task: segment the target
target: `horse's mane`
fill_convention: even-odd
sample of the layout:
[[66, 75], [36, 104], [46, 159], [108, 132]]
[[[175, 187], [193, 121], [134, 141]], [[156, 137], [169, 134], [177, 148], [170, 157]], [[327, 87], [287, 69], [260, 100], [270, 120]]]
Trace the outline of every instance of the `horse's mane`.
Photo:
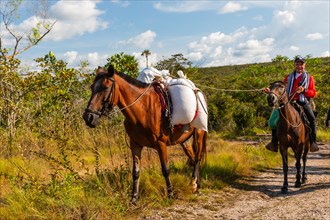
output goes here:
[[131, 84], [137, 87], [141, 88], [145, 88], [149, 86], [150, 84], [142, 82], [142, 81], [137, 80], [137, 79], [130, 76], [124, 73], [118, 72], [117, 75], [125, 80]]
[[279, 80], [277, 81], [276, 81], [270, 84], [272, 85], [276, 84], [280, 84], [284, 85], [284, 82]]
[[[145, 88], [149, 86], [149, 84], [138, 80], [124, 73], [119, 72], [115, 73], [120, 77], [122, 78], [129, 83], [137, 87], [141, 88]], [[105, 78], [109, 77], [107, 72], [101, 72], [95, 76], [94, 82], [95, 82], [99, 79], [104, 77]]]

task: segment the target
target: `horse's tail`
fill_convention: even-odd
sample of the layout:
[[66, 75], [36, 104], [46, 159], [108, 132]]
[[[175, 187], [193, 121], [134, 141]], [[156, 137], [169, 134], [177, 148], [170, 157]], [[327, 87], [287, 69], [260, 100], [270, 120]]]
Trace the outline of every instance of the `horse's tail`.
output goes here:
[[202, 143], [201, 156], [201, 162], [203, 165], [207, 165], [207, 134], [209, 134], [205, 131], [204, 131]]

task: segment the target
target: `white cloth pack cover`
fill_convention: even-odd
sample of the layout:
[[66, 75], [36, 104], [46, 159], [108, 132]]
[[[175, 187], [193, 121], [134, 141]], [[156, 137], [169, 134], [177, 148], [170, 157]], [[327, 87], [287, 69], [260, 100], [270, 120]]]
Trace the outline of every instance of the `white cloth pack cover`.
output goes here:
[[[199, 128], [207, 132], [208, 130], [208, 125], [207, 127], [208, 120], [208, 116], [207, 105], [204, 94], [198, 89], [197, 89], [195, 85], [192, 81], [188, 80], [181, 70], [180, 70], [176, 73], [179, 75], [180, 79], [180, 83], [182, 83], [182, 80], [186, 82], [182, 84], [189, 85], [187, 86], [194, 90], [194, 95], [197, 99], [197, 116], [195, 111], [194, 117], [190, 124], [191, 124], [192, 127]], [[193, 105], [194, 102], [189, 103], [191, 104], [190, 108], [195, 109], [196, 109], [196, 106]], [[171, 96], [172, 100], [173, 103], [173, 96]], [[172, 116], [173, 117], [174, 112], [173, 110]], [[189, 97], [189, 100], [193, 98]], [[173, 105], [173, 109], [174, 109], [174, 103]], [[182, 98], [185, 99], [185, 97]], [[190, 97], [190, 92], [189, 95]], [[181, 109], [177, 110], [178, 111]]]
[[197, 100], [194, 91], [195, 87], [193, 83], [189, 80], [182, 78], [178, 78], [180, 79], [172, 79], [167, 86], [169, 91], [172, 103], [172, 112], [171, 123], [174, 125], [183, 124], [187, 124], [191, 123], [194, 118], [197, 108]]
[[202, 129], [202, 130], [207, 131], [208, 131], [208, 114], [207, 105], [204, 94], [200, 91], [198, 91], [196, 95], [197, 97], [197, 109], [198, 113], [196, 118], [191, 122], [191, 126]]
[[152, 83], [155, 77], [161, 77], [165, 79], [169, 74], [169, 72], [168, 70], [164, 70], [160, 71], [152, 67], [146, 67], [148, 68], [144, 68], [139, 74], [137, 78], [140, 81], [147, 83]]
[[[172, 125], [185, 124], [191, 124], [191, 126], [202, 129], [203, 130], [208, 131], [208, 117], [207, 106], [205, 98], [202, 92], [197, 89], [192, 81], [188, 80], [182, 71], [178, 71], [179, 79], [172, 79], [169, 75], [169, 70], [164, 70], [160, 71], [152, 67], [147, 67], [140, 72], [137, 79], [143, 82], [152, 83], [155, 77], [162, 77], [164, 83], [168, 89], [171, 97], [172, 103], [172, 113], [171, 121]], [[195, 95], [195, 90], [198, 90], [196, 94]], [[197, 117], [196, 115], [196, 109], [197, 111]]]

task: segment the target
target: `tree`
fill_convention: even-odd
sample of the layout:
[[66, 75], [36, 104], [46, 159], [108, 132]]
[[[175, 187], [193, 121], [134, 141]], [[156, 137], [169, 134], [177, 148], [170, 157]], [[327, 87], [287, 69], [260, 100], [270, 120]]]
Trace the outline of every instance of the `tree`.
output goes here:
[[149, 50], [144, 50], [141, 54], [141, 56], [145, 56], [146, 60], [146, 67], [148, 67], [148, 56], [152, 54], [151, 53]]
[[156, 69], [163, 70], [169, 70], [170, 73], [175, 73], [179, 70], [185, 70], [185, 74], [198, 71], [196, 67], [192, 67], [192, 62], [190, 61], [186, 58], [181, 53], [179, 54], [175, 54], [170, 57], [172, 58], [165, 59], [165, 58], [157, 63], [155, 66]]
[[139, 70], [138, 69], [138, 62], [134, 56], [128, 55], [122, 52], [119, 54], [115, 54], [106, 60], [109, 62], [104, 66], [107, 68], [112, 64], [117, 71], [125, 73], [131, 76], [136, 78], [138, 75]]
[[[57, 21], [50, 21], [47, 16], [47, 0], [37, 0], [28, 3], [34, 8], [33, 14], [38, 21], [35, 27], [27, 32], [21, 33], [17, 30], [13, 30], [13, 25], [14, 21], [19, 19], [19, 10], [22, 6], [23, 0], [2, 0], [0, 3], [0, 10], [1, 20], [8, 34], [14, 42], [12, 48], [7, 48], [3, 45], [5, 40], [5, 35], [0, 35], [0, 51], [3, 55], [5, 54], [4, 49], [8, 49], [7, 50], [6, 56], [2, 56], [6, 59], [9, 58], [13, 58], [17, 55], [22, 53], [32, 47], [38, 44], [51, 30], [56, 22]], [[8, 51], [12, 51], [10, 55], [7, 55]]]

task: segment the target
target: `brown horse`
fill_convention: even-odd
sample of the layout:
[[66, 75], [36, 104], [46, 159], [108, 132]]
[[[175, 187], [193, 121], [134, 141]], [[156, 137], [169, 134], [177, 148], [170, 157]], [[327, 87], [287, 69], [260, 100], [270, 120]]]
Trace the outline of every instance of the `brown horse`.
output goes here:
[[[139, 182], [140, 170], [139, 166], [143, 147], [153, 148], [158, 152], [160, 160], [162, 172], [166, 182], [168, 197], [173, 199], [173, 189], [172, 184], [169, 178], [170, 173], [167, 146], [172, 145], [181, 144], [190, 161], [193, 166], [192, 179], [193, 192], [198, 192], [200, 185], [200, 164], [206, 153], [206, 144], [207, 132], [203, 130], [190, 127], [189, 131], [185, 132], [176, 126], [173, 127], [172, 135], [164, 116], [162, 113], [162, 107], [159, 95], [151, 84], [144, 83], [125, 74], [117, 72], [111, 65], [108, 70], [98, 67], [97, 74], [91, 87], [92, 94], [83, 116], [86, 123], [89, 127], [96, 127], [99, 118], [108, 110], [110, 110], [117, 105], [125, 116], [124, 127], [130, 139], [130, 145], [133, 161], [133, 168], [132, 172], [133, 178], [133, 186], [131, 203], [135, 203], [139, 196]], [[191, 137], [193, 137], [192, 147], [188, 147], [185, 142]]]
[[[296, 177], [295, 187], [299, 187], [307, 181], [307, 176], [305, 170], [306, 166], [307, 156], [310, 146], [310, 140], [309, 133], [306, 129], [301, 116], [297, 110], [291, 104], [288, 97], [284, 82], [278, 81], [271, 84], [269, 93], [267, 99], [269, 106], [278, 108], [279, 112], [280, 118], [279, 122], [277, 126], [277, 136], [279, 141], [280, 147], [280, 151], [282, 158], [283, 163], [284, 179], [283, 187], [281, 189], [282, 194], [288, 192], [288, 148], [291, 147], [294, 153], [296, 160], [296, 164], [295, 164], [297, 172]], [[301, 175], [300, 171], [301, 167], [301, 163], [300, 162], [302, 156], [303, 161], [302, 182], [301, 179]]]

